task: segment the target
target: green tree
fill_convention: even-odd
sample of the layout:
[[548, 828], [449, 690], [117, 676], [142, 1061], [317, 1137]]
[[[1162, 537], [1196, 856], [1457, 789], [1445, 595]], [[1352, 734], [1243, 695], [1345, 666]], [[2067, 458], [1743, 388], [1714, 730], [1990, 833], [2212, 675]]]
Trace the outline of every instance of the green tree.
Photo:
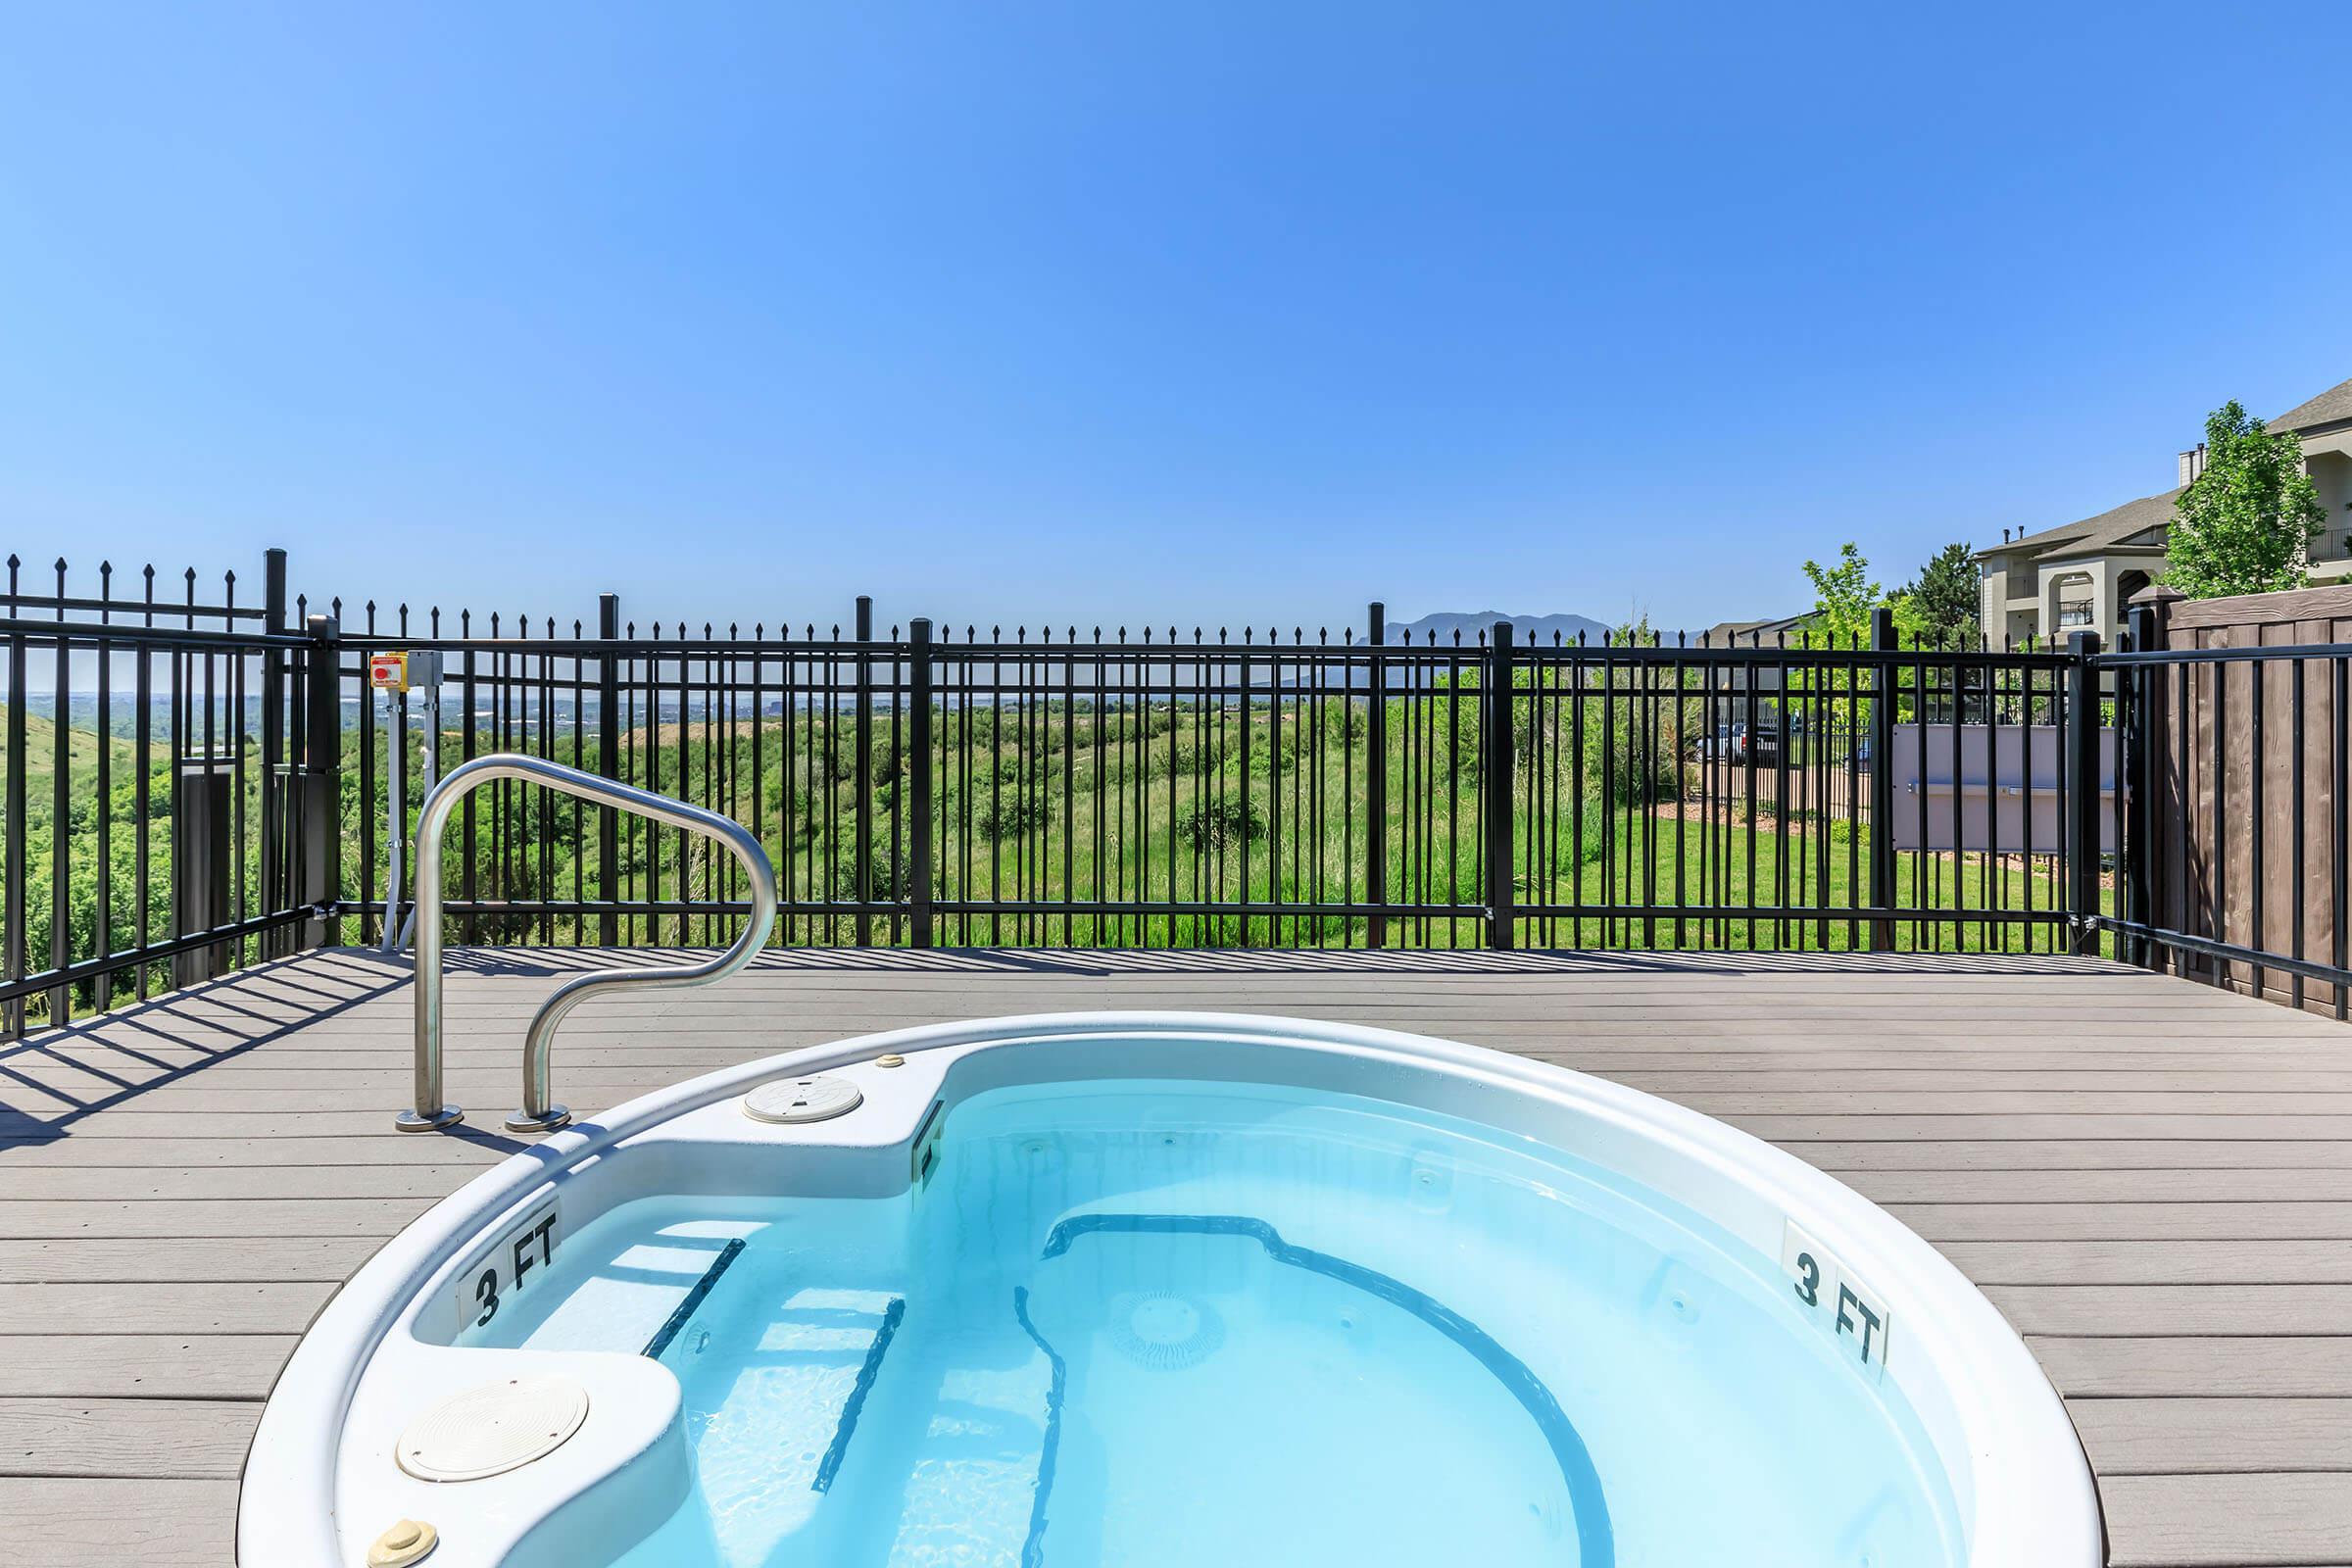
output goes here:
[[1914, 581], [1897, 592], [1893, 602], [1897, 628], [1906, 642], [1937, 646], [1972, 645], [1980, 638], [1980, 578], [1971, 547], [1962, 541], [1949, 544], [1924, 564]]
[[1656, 629], [1652, 627], [1645, 608], [1631, 612], [1627, 621], [1609, 630], [1606, 635], [1607, 645], [1613, 647], [1655, 647], [1661, 645], [1662, 639]]
[[2306, 545], [2325, 520], [2314, 484], [2303, 468], [2299, 438], [2291, 432], [2270, 434], [2232, 399], [2206, 421], [2206, 462], [2200, 474], [2179, 497], [2168, 542], [2169, 566], [2163, 581], [2194, 599], [2302, 587], [2306, 580]]
[[1830, 646], [1842, 647], [1869, 640], [1871, 613], [1884, 600], [1882, 585], [1870, 578], [1868, 563], [1853, 542], [1844, 544], [1836, 563], [1826, 567], [1808, 559], [1803, 567], [1816, 593], [1814, 625], [1825, 634]]

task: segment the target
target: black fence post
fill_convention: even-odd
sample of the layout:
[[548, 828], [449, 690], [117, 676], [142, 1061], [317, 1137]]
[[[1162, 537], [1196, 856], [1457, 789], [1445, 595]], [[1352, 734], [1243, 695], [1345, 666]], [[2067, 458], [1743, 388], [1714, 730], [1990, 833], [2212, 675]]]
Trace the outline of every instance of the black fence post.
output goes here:
[[[2122, 738], [2126, 748], [2119, 760], [2119, 786], [2128, 789], [2122, 901], [2126, 919], [2141, 927], [2153, 927], [2159, 896], [2158, 881], [2166, 856], [2157, 841], [2161, 785], [2159, 768], [2165, 753], [2159, 741], [2160, 699], [2165, 695], [2164, 665], [2144, 664], [2132, 669], [2132, 719]], [[2151, 589], [2128, 608], [2132, 650], [2143, 653], [2164, 651], [2169, 645], [2168, 612], [2175, 591]], [[2160, 946], [2142, 934], [2132, 939], [2130, 960], [2145, 968], [2161, 968]], [[2119, 719], [2124, 711], [2123, 693], [2118, 689]]]
[[[172, 832], [173, 898], [177, 924], [181, 934], [197, 934], [220, 928], [230, 920], [231, 860], [229, 847], [230, 780], [209, 756], [201, 758], [181, 757], [176, 763]], [[173, 958], [173, 985], [182, 988], [222, 975], [232, 966], [232, 943], [221, 941], [182, 950]], [[53, 1012], [52, 1025], [68, 1020]]]
[[[63, 968], [69, 957], [71, 943], [71, 852], [73, 847], [70, 742], [71, 729], [63, 707], [71, 688], [71, 643], [61, 630], [55, 641], [53, 690], [60, 707], [54, 731], [55, 747], [51, 783], [50, 968]], [[71, 1022], [72, 985], [59, 985], [48, 989], [49, 1025], [54, 1028]], [[56, 560], [56, 620], [64, 622], [68, 563], [62, 556]], [[224, 891], [231, 864], [224, 853], [219, 863]]]
[[[477, 852], [478, 842], [476, 794], [470, 792], [460, 805], [461, 838], [461, 899], [470, 906], [479, 896]], [[461, 698], [464, 711], [461, 745], [461, 760], [471, 760], [477, 752], [477, 708], [479, 692], [476, 651], [470, 644], [462, 652]], [[480, 916], [468, 911], [464, 920], [464, 939], [468, 945], [480, 942]], [[648, 827], [649, 856], [658, 857], [658, 845]], [[461, 621], [461, 632], [471, 640], [470, 619]], [[684, 720], [681, 712], [680, 749], [684, 750]]]
[[[1892, 656], [1899, 647], [1891, 608], [1880, 607], [1872, 612], [1871, 650], [1883, 656], [1872, 665], [1876, 687], [1871, 712], [1870, 808], [1868, 834], [1870, 873], [1869, 903], [1874, 909], [1892, 910], [1896, 906], [1897, 864], [1893, 842], [1893, 803], [1891, 763], [1900, 665]], [[1871, 923], [1871, 948], [1879, 953], [1895, 950], [1895, 924], [1890, 916], [1876, 916]]]
[[[1384, 602], [1372, 602], [1368, 609], [1368, 636], [1370, 644], [1367, 750], [1366, 902], [1374, 906], [1385, 905], [1388, 899], [1386, 660], [1384, 652], [1387, 632]], [[1367, 945], [1375, 950], [1386, 946], [1387, 917], [1376, 913], [1368, 921]]]
[[[24, 977], [28, 962], [26, 906], [28, 819], [27, 792], [27, 643], [23, 635], [12, 634], [8, 641], [7, 745], [5, 793], [6, 844], [0, 855], [0, 923], [5, 923], [5, 978], [12, 983]], [[0, 1004], [0, 1036], [13, 1040], [24, 1034], [25, 1004], [21, 995]], [[142, 877], [138, 893], [142, 911], [146, 906], [147, 891]], [[11, 586], [16, 576], [17, 557], [9, 558]], [[12, 618], [22, 612], [12, 600], [9, 611]]]
[[313, 947], [325, 948], [337, 944], [340, 921], [331, 908], [340, 899], [342, 834], [340, 830], [342, 721], [339, 623], [333, 615], [310, 615], [305, 629], [310, 641], [304, 678], [304, 764], [300, 780], [298, 863], [301, 883], [296, 892], [300, 904], [314, 911], [304, 938]]
[[[620, 893], [617, 808], [602, 805], [598, 808], [598, 857], [599, 898], [607, 906], [599, 920], [599, 942], [608, 949], [619, 945], [618, 897]], [[617, 650], [608, 646], [600, 662], [598, 690], [598, 771], [607, 780], [619, 779], [620, 658]], [[599, 596], [598, 639], [609, 646], [619, 638], [619, 603], [617, 594], [608, 593]]]
[[859, 595], [856, 600], [855, 718], [854, 756], [855, 783], [854, 822], [857, 841], [854, 854], [855, 896], [860, 907], [854, 919], [855, 944], [860, 948], [871, 946], [871, 916], [863, 906], [872, 903], [871, 829], [872, 779], [871, 760], [873, 699], [871, 647], [873, 627], [871, 596]]
[[[285, 831], [287, 808], [286, 715], [284, 709], [289, 652], [275, 647], [265, 649], [261, 662], [261, 812], [259, 853], [264, 911], [274, 913], [289, 907], [293, 889]], [[287, 555], [281, 547], [265, 551], [265, 632], [273, 636], [287, 633]], [[263, 951], [273, 957], [292, 952], [297, 935], [291, 926], [270, 931], [263, 940]]]
[[905, 894], [910, 905], [910, 942], [916, 950], [934, 947], [932, 839], [933, 813], [932, 719], [934, 699], [931, 619], [916, 616], [909, 622], [909, 869]]
[[2096, 632], [2078, 631], [2070, 639], [2067, 674], [2066, 765], [2070, 793], [2066, 803], [2071, 913], [2074, 921], [2073, 951], [2078, 955], [2096, 955], [2099, 941], [2095, 920], [2099, 914], [2100, 799], [2098, 682], [2091, 662], [2101, 649]]
[[1492, 629], [1482, 681], [1486, 702], [1482, 721], [1486, 757], [1481, 776], [1490, 949], [1506, 952], [1514, 947], [1513, 818], [1514, 780], [1512, 658], [1513, 626], [1502, 620]]

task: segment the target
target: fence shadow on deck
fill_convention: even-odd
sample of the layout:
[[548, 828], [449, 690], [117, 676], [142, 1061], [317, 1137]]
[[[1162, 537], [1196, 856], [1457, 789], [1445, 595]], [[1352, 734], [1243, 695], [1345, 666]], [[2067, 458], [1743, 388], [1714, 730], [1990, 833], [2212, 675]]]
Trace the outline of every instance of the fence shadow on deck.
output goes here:
[[[369, 955], [377, 963], [319, 966], [308, 955], [279, 959], [0, 1047], [0, 1148], [50, 1143], [69, 1137], [74, 1125], [99, 1111], [117, 1108], [292, 1035], [312, 1023], [345, 1013], [407, 987], [412, 970], [407, 958]], [[530, 1147], [527, 1142], [466, 1126], [449, 1135], [508, 1152]]]
[[[57, 1141], [94, 1112], [119, 1107], [280, 1040], [309, 1024], [393, 996], [408, 987], [414, 970], [408, 955], [344, 948], [329, 965], [285, 958], [0, 1047], [0, 1148]], [[1423, 950], [1288, 950], [788, 949], [765, 951], [745, 971], [752, 976], [905, 974], [1114, 979], [1226, 974], [1355, 977], [1680, 975], [1740, 976], [2095, 973], [2116, 968], [2108, 960], [2048, 955]], [[449, 972], [481, 979], [543, 980], [582, 973], [694, 961], [708, 949], [455, 949], [446, 956]], [[511, 1153], [531, 1144], [468, 1125], [447, 1135]]]

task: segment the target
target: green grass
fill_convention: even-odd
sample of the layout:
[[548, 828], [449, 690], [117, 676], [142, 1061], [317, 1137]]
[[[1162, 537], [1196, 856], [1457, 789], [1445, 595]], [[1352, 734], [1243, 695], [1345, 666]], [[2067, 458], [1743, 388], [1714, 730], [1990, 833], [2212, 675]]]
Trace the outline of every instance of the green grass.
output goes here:
[[[1365, 919], [1315, 913], [1191, 915], [1152, 907], [1175, 903], [1347, 903], [1368, 896], [1366, 744], [1328, 711], [1318, 734], [1312, 710], [1284, 717], [1287, 765], [1267, 770], [1270, 723], [1262, 710], [1251, 720], [1250, 769], [1244, 771], [1237, 714], [1180, 710], [1147, 738], [1112, 714], [1101, 739], [1089, 714], [1039, 725], [1023, 737], [981, 737], [968, 777], [961, 765], [939, 772], [935, 896], [941, 901], [1106, 901], [1135, 906], [1123, 914], [940, 914], [940, 942], [1153, 946], [1364, 945]], [[1867, 868], [1843, 824], [1719, 821], [1711, 831], [1619, 807], [1606, 827], [1591, 780], [1546, 777], [1542, 817], [1521, 806], [1514, 819], [1521, 944], [1847, 949], [1858, 935], [1846, 919], [1568, 920], [1538, 915], [1535, 903], [1601, 902], [1657, 904], [1688, 903], [1845, 906], [1867, 903]], [[1388, 768], [1388, 891], [1391, 902], [1483, 906], [1474, 713], [1464, 707], [1458, 743], [1447, 713], [1437, 755], [1408, 762], [1396, 717]], [[809, 769], [806, 735], [787, 775], [769, 760], [770, 808], [795, 789], [794, 832], [761, 823], [790, 898], [850, 897], [853, 887], [848, 787], [821, 765]], [[2056, 889], [2048, 862], [1968, 856], [1956, 866], [1948, 857], [1898, 857], [1896, 902], [1954, 912], [2052, 907]], [[2025, 925], [1951, 919], [1898, 924], [1896, 946], [1936, 951], [2018, 950], [2030, 940]], [[1414, 915], [1387, 921], [1392, 945], [1484, 945], [1479, 919]], [[876, 892], [893, 891], [891, 866], [908, 842], [876, 802]], [[804, 914], [786, 920], [784, 941], [847, 941], [847, 920]], [[2063, 937], [2048, 925], [2030, 928], [2032, 945], [2044, 950]], [[698, 853], [687, 868], [698, 890], [709, 889]], [[877, 919], [876, 941], [906, 936]], [[1585, 796], [1581, 840], [1573, 802]]]
[[[1608, 860], [1584, 864], [1581, 882], [1574, 868], [1538, 880], [1517, 879], [1524, 946], [1851, 951], [1872, 946], [1868, 920], [1805, 915], [1752, 917], [1740, 912], [1749, 906], [1864, 907], [1871, 906], [1867, 848], [1839, 823], [1792, 822], [1786, 831], [1770, 822], [1674, 820], [1671, 814], [1626, 812], [1614, 822]], [[1897, 951], [1981, 952], [2049, 951], [2068, 942], [2064, 926], [2005, 922], [1987, 916], [2030, 909], [2046, 912], [2064, 901], [2049, 858], [1972, 855], [1896, 855], [1894, 905], [1938, 911], [1941, 919], [1895, 919], [1892, 932]], [[1545, 920], [1528, 907], [1546, 893], [1553, 904], [1710, 905], [1705, 914]], [[2112, 906], [2112, 892], [2102, 890], [2102, 909]]]
[[[55, 781], [58, 728], [54, 718], [28, 711], [24, 715], [27, 797], [47, 797]], [[85, 778], [94, 782], [100, 740], [94, 730], [74, 725], [65, 732], [72, 788], [86, 791]], [[132, 742], [118, 738], [112, 742], [111, 771], [115, 780], [129, 780], [136, 760]], [[0, 704], [0, 769], [5, 767], [9, 758], [7, 708]], [[152, 749], [151, 760], [168, 761], [169, 739], [158, 739]]]

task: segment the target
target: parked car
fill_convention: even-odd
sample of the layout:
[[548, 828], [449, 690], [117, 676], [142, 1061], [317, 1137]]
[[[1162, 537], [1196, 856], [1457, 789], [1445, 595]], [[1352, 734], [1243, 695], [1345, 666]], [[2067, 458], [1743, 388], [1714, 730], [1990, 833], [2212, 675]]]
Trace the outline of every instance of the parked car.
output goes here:
[[[1719, 725], [1713, 735], [1702, 735], [1692, 741], [1687, 752], [1687, 760], [1719, 762], [1761, 767], [1777, 767], [1785, 749], [1789, 752], [1792, 764], [1803, 747], [1786, 743], [1779, 727], [1767, 723], [1751, 730], [1744, 721]], [[1800, 732], [1794, 739], [1801, 739], [1801, 723], [1792, 726]]]
[[1687, 751], [1687, 760], [1692, 761], [1738, 762], [1743, 757], [1745, 745], [1745, 724], [1728, 723], [1718, 726], [1712, 735], [1702, 734], [1692, 739]]

